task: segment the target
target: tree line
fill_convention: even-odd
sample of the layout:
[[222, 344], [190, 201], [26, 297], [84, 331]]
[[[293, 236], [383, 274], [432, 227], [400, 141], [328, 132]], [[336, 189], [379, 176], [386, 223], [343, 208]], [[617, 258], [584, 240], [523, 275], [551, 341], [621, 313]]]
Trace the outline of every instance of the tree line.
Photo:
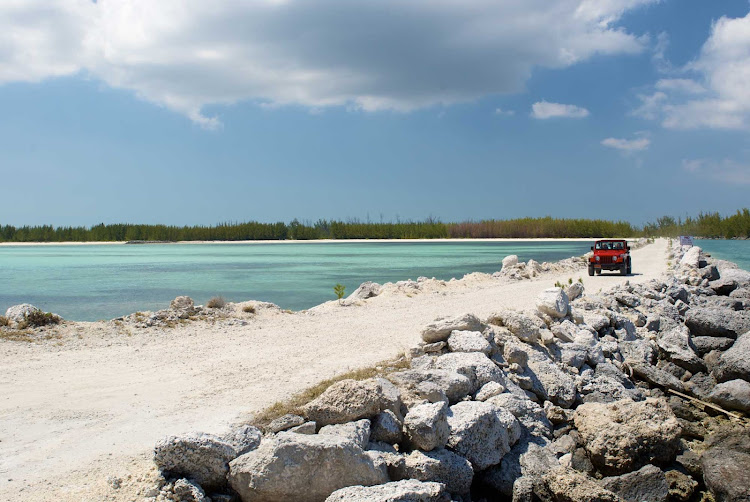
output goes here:
[[301, 222], [296, 219], [290, 222], [264, 223], [256, 222], [226, 223], [210, 226], [184, 226], [129, 224], [101, 224], [90, 227], [54, 227], [49, 225], [16, 227], [11, 225], [0, 225], [0, 242], [37, 242], [204, 241], [356, 239], [511, 238], [565, 238], [623, 237], [688, 235], [711, 238], [750, 238], [750, 210], [742, 209], [734, 215], [723, 217], [718, 213], [701, 213], [698, 217], [682, 219], [664, 216], [639, 228], [626, 221], [611, 221], [595, 219], [570, 219], [549, 217], [472, 221], [456, 223], [444, 223], [432, 218], [421, 221], [378, 223], [356, 221], [320, 220], [316, 222]]

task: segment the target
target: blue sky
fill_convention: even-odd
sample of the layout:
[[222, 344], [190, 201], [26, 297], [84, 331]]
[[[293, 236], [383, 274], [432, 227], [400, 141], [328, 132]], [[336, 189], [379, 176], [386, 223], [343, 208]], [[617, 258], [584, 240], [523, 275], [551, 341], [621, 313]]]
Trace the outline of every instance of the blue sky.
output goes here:
[[359, 218], [373, 221], [438, 217], [445, 221], [542, 216], [625, 219], [640, 224], [666, 214], [681, 216], [706, 211], [729, 213], [750, 204], [750, 5], [747, 0], [357, 0], [257, 0], [252, 2], [53, 0], [45, 2], [3, 2], [0, 13], [0, 224], [92, 225], [101, 222], [200, 224], [247, 220], [276, 221]]

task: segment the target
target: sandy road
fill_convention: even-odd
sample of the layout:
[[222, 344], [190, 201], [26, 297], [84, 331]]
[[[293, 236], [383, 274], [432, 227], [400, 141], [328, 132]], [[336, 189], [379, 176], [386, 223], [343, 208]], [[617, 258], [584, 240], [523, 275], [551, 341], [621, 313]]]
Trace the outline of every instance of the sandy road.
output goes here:
[[[0, 341], [0, 500], [19, 501], [141, 500], [137, 493], [155, 473], [149, 455], [155, 441], [166, 434], [197, 430], [218, 432], [298, 390], [349, 369], [369, 366], [396, 355], [419, 342], [419, 329], [438, 316], [471, 312], [483, 318], [500, 307], [531, 309], [538, 293], [558, 281], [581, 277], [589, 295], [626, 281], [641, 282], [660, 277], [666, 269], [667, 241], [662, 240], [633, 252], [633, 276], [613, 275], [588, 277], [584, 268], [575, 273], [549, 274], [527, 281], [509, 282], [483, 276], [457, 281], [414, 295], [393, 294], [376, 297], [359, 306], [342, 307], [332, 302], [306, 312], [288, 314], [276, 312], [259, 314], [245, 326], [195, 322], [177, 328], [122, 331], [106, 323], [69, 323], [63, 330], [63, 338], [39, 343]], [[108, 476], [122, 479], [121, 487], [114, 489]]]

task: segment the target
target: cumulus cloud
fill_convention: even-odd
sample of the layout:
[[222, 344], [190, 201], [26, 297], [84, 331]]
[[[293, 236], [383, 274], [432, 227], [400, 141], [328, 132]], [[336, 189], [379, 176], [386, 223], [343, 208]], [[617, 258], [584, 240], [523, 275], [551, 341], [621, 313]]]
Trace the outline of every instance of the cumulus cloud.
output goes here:
[[732, 184], [750, 185], [750, 164], [744, 164], [730, 159], [726, 159], [719, 161], [708, 159], [683, 159], [682, 164], [684, 170], [694, 175], [716, 180]]
[[632, 114], [649, 119], [660, 120], [664, 127], [674, 129], [712, 128], [717, 129], [750, 129], [750, 94], [747, 90], [750, 79], [750, 13], [742, 18], [721, 18], [713, 24], [710, 34], [696, 59], [681, 69], [681, 73], [693, 75], [695, 78], [663, 79], [656, 82], [654, 92], [640, 95], [641, 104]]
[[35, 82], [51, 77], [80, 73], [102, 80], [112, 87], [131, 90], [142, 98], [182, 113], [208, 128], [218, 125], [216, 118], [205, 116], [205, 106], [246, 100], [272, 106], [292, 104], [314, 108], [345, 106], [365, 110], [401, 110], [471, 101], [487, 95], [520, 91], [534, 67], [563, 68], [596, 55], [632, 54], [642, 51], [647, 41], [615, 24], [623, 13], [658, 0], [506, 0], [500, 3], [486, 0], [330, 0], [257, 0], [252, 2], [189, 0], [47, 0], [40, 2], [9, 0], [0, 3], [0, 82]]
[[499, 107], [495, 109], [495, 113], [496, 115], [505, 116], [513, 116], [516, 112], [512, 110], [503, 110], [503, 109]]
[[649, 139], [644, 137], [631, 140], [615, 138], [607, 138], [601, 141], [601, 145], [627, 152], [641, 151], [646, 149], [651, 143]]
[[531, 117], [538, 119], [563, 118], [584, 118], [588, 116], [589, 112], [587, 109], [573, 105], [567, 104], [554, 103], [545, 101], [533, 103], [532, 108]]

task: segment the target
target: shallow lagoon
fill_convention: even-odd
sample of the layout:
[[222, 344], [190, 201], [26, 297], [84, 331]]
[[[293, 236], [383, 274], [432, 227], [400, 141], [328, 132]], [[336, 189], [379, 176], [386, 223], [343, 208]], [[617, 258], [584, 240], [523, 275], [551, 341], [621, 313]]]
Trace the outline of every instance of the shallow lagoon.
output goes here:
[[520, 260], [554, 261], [583, 254], [589, 249], [590, 241], [530, 242], [406, 242], [302, 242], [226, 244], [70, 245], [0, 247], [0, 313], [11, 305], [28, 302], [72, 320], [92, 320], [109, 319], [137, 311], [164, 309], [176, 295], [189, 295], [198, 303], [204, 303], [212, 296], [221, 295], [231, 301], [256, 300], [270, 301], [288, 309], [301, 310], [335, 298], [333, 287], [337, 282], [345, 285], [348, 294], [364, 281], [389, 282], [424, 276], [448, 279], [476, 271], [491, 273], [500, 270], [502, 258], [516, 253]]
[[[337, 282], [345, 285], [348, 294], [364, 281], [386, 282], [426, 276], [448, 280], [475, 271], [490, 273], [500, 270], [502, 258], [516, 253], [520, 260], [555, 261], [588, 252], [591, 241], [435, 242], [399, 242], [289, 242], [277, 243], [24, 246], [0, 246], [0, 313], [11, 305], [28, 302], [72, 320], [92, 320], [109, 319], [137, 311], [165, 309], [176, 295], [189, 295], [198, 303], [204, 303], [213, 296], [220, 295], [231, 301], [256, 300], [270, 301], [288, 309], [301, 310], [335, 298], [333, 287]], [[717, 257], [737, 262], [746, 269], [750, 269], [750, 241], [699, 240], [695, 243]]]

